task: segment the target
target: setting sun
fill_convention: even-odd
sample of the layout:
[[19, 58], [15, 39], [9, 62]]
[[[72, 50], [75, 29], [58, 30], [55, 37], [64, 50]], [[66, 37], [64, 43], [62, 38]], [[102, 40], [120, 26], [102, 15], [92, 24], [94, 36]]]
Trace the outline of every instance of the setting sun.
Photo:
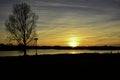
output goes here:
[[76, 42], [70, 42], [70, 46], [73, 47], [77, 47], [78, 45], [78, 43]]
[[80, 40], [80, 38], [76, 37], [72, 37], [68, 39], [68, 42], [69, 46], [74, 47], [75, 47], [79, 46]]

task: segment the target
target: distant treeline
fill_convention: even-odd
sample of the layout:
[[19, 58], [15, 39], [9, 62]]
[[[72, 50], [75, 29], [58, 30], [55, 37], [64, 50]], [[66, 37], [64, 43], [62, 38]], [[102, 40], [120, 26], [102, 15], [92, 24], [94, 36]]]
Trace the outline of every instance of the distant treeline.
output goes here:
[[70, 50], [72, 49], [75, 50], [73, 49], [78, 50], [120, 50], [120, 45], [119, 47], [117, 46], [80, 46], [76, 47], [62, 46], [41, 46], [37, 48], [40, 49], [59, 49], [60, 50], [69, 49], [67, 50], [71, 49]]
[[22, 46], [13, 45], [11, 44], [7, 45], [3, 44], [0, 44], [0, 51], [5, 51], [18, 50], [23, 50]]
[[[64, 46], [36, 46], [38, 47], [34, 46], [27, 46], [27, 49], [52, 49], [65, 50], [71, 50], [71, 49], [75, 50], [73, 49], [78, 50], [120, 50], [120, 46], [80, 46], [76, 47]], [[23, 50], [24, 47], [22, 45], [18, 45], [20, 46], [9, 44], [11, 45], [0, 44], [0, 50], [3, 51], [16, 50]]]

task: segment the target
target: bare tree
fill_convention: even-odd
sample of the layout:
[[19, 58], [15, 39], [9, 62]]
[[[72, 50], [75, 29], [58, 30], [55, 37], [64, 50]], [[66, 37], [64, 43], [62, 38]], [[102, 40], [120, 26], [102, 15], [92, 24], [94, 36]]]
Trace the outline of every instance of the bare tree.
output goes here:
[[24, 53], [25, 56], [26, 54], [26, 47], [28, 44], [29, 43], [34, 39], [35, 33], [35, 29], [36, 25], [35, 25], [38, 18], [38, 16], [34, 13], [32, 12], [30, 7], [29, 5], [25, 3], [20, 3], [22, 4], [16, 4], [13, 6], [13, 10], [11, 15], [9, 15], [9, 19], [8, 20], [7, 19], [5, 23], [6, 29], [10, 34], [10, 35], [13, 39], [17, 41], [18, 45], [23, 45]]

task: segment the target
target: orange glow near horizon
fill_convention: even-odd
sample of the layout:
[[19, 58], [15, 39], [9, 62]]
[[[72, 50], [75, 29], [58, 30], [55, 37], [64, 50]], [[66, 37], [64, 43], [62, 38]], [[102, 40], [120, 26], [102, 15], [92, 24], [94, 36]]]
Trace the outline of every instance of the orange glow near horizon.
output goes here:
[[68, 41], [69, 46], [74, 47], [80, 46], [79, 45], [80, 40], [76, 37], [71, 37], [73, 38], [69, 38], [69, 43]]
[[71, 42], [68, 44], [72, 47], [77, 47], [78, 45], [78, 43], [76, 42]]

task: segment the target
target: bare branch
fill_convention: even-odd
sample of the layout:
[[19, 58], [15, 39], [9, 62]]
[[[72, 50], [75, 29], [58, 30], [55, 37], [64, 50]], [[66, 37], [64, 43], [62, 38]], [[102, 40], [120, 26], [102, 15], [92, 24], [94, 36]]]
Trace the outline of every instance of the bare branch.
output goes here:
[[17, 42], [19, 44], [21, 44], [27, 46], [28, 43], [31, 42], [31, 41], [34, 37], [35, 33], [35, 29], [36, 25], [35, 26], [38, 16], [36, 16], [36, 14], [32, 12], [30, 6], [25, 3], [20, 3], [22, 4], [17, 4], [13, 6], [13, 12], [10, 16], [9, 14], [9, 18], [5, 23], [6, 29], [12, 36]]

